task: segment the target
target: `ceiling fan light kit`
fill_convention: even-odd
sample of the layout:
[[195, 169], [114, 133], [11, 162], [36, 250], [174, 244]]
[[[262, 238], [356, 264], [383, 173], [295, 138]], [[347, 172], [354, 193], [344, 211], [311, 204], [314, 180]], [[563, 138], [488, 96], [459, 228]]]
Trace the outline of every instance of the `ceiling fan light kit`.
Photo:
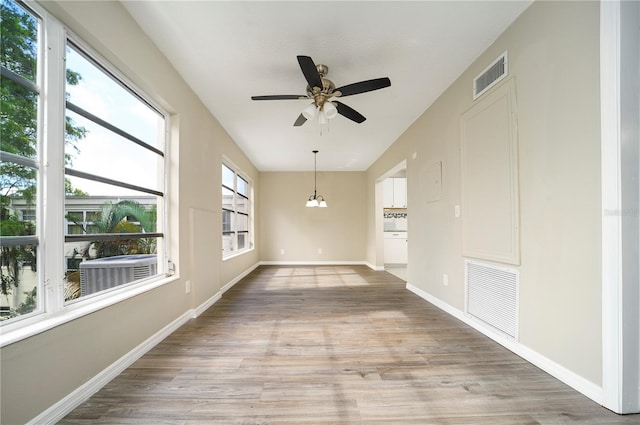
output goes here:
[[329, 69], [326, 65], [320, 64], [316, 65], [309, 56], [297, 56], [299, 65], [308, 85], [306, 89], [306, 95], [278, 95], [252, 96], [252, 100], [289, 100], [310, 99], [313, 103], [307, 106], [296, 120], [293, 126], [300, 126], [317, 115], [319, 124], [322, 126], [327, 124], [329, 120], [334, 118], [339, 114], [357, 123], [365, 122], [365, 117], [350, 107], [336, 100], [336, 98], [358, 94], [385, 88], [391, 85], [390, 79], [386, 77], [363, 81], [336, 88], [334, 83], [325, 77]]

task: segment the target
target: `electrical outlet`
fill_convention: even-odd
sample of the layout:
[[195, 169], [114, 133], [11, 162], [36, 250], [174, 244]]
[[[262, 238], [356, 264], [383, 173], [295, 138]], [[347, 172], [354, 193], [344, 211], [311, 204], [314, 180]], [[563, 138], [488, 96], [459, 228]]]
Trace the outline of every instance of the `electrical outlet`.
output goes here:
[[461, 210], [460, 205], [455, 205], [454, 210], [454, 214], [456, 218], [459, 218], [461, 215]]
[[412, 155], [412, 159], [416, 159], [417, 157], [417, 152], [414, 152]]
[[317, 252], [319, 253], [317, 254], [322, 254], [323, 252], [322, 248], [318, 248]]
[[444, 286], [448, 286], [448, 276], [447, 274], [443, 274], [443, 276], [442, 281]]
[[285, 250], [283, 249], [280, 250], [281, 255], [284, 255], [285, 254]]
[[185, 283], [185, 293], [188, 294], [191, 292], [191, 283], [188, 279]]

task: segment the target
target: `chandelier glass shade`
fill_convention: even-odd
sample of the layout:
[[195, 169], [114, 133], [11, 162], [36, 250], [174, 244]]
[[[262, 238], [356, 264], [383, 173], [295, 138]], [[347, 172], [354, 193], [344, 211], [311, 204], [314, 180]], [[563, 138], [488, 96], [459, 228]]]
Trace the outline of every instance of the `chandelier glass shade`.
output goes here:
[[305, 206], [308, 207], [315, 207], [326, 208], [327, 204], [323, 196], [317, 194], [317, 176], [316, 157], [319, 150], [315, 150], [311, 152], [315, 153], [314, 154], [314, 190], [313, 194], [309, 196]]

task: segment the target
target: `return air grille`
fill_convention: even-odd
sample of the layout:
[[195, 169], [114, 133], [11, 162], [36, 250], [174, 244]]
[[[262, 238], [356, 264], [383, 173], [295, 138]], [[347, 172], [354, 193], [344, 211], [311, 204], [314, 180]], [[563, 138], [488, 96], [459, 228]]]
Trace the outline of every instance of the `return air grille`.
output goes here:
[[476, 99], [500, 81], [506, 77], [508, 73], [507, 53], [506, 51], [500, 56], [479, 75], [474, 79], [473, 86], [473, 99]]
[[519, 274], [517, 270], [493, 266], [489, 264], [466, 260], [467, 295], [467, 312], [477, 318], [512, 337], [517, 338], [517, 315]]

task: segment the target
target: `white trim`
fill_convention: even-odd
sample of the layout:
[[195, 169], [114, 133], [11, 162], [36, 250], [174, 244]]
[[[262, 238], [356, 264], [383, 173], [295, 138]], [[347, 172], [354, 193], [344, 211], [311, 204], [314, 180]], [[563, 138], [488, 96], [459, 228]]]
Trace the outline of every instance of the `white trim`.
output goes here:
[[253, 265], [226, 284], [221, 288], [220, 292], [223, 294], [233, 287], [233, 286], [260, 266], [260, 262], [258, 262]]
[[369, 262], [365, 262], [364, 264], [374, 271], [385, 271], [385, 267], [384, 266], [380, 266], [374, 265]]
[[65, 416], [78, 406], [89, 398], [164, 339], [188, 321], [191, 317], [191, 311], [187, 311], [168, 325], [116, 361], [59, 401], [28, 422], [27, 424], [39, 425], [48, 424], [54, 424]]
[[344, 265], [365, 265], [371, 267], [366, 261], [261, 261], [258, 265], [267, 265], [290, 266], [321, 266]]
[[620, 413], [622, 406], [622, 369], [621, 356], [622, 352], [621, 293], [622, 282], [621, 269], [621, 234], [622, 218], [620, 214], [607, 214], [607, 211], [621, 211], [620, 122], [620, 5], [619, 1], [602, 1], [600, 5], [600, 72], [601, 104], [601, 152], [602, 218], [602, 361], [603, 406]]
[[601, 404], [603, 396], [602, 388], [588, 380], [526, 346], [499, 332], [480, 321], [475, 319], [452, 306], [407, 282], [406, 288], [430, 303], [475, 329], [504, 347], [563, 382], [597, 403]]
[[233, 287], [237, 283], [257, 268], [261, 263], [257, 263], [252, 266], [226, 284], [222, 286], [220, 290], [210, 298], [199, 306], [192, 310], [192, 317], [196, 318], [222, 298], [223, 294]]
[[191, 318], [196, 318], [222, 298], [222, 293], [223, 292], [219, 291], [199, 306], [191, 310]]

